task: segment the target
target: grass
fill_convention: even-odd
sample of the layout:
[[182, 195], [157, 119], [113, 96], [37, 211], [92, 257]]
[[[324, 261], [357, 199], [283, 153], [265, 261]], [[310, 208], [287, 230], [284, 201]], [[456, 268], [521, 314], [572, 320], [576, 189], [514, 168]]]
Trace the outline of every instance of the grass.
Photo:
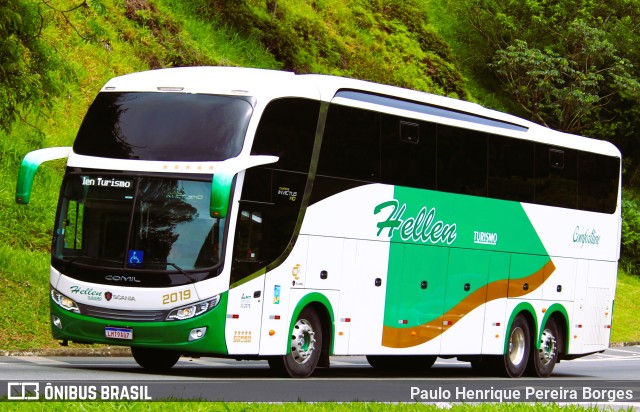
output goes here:
[[214, 61], [210, 64], [226, 66], [239, 66], [272, 69], [282, 69], [282, 63], [276, 61], [273, 55], [269, 53], [265, 46], [254, 37], [240, 35], [234, 28], [226, 26], [209, 18], [205, 19], [199, 16], [198, 10], [207, 9], [211, 7], [209, 2], [198, 0], [182, 0], [178, 1], [158, 0], [158, 7], [162, 12], [172, 16], [176, 21], [180, 21], [184, 31], [184, 36], [190, 38], [189, 45], [203, 55], [207, 56]]
[[[466, 405], [460, 404], [451, 405], [445, 404], [424, 404], [418, 403], [398, 404], [376, 403], [275, 403], [263, 404], [253, 403], [181, 402], [47, 402], [3, 402], [3, 411], [39, 411], [44, 410], [65, 412], [84, 411], [82, 412], [103, 411], [137, 412], [142, 411], [181, 411], [187, 409], [192, 412], [209, 411], [244, 412], [252, 411], [261, 412], [297, 411], [322, 412], [374, 412], [383, 411], [424, 412], [448, 410], [454, 412], [478, 411], [483, 412], [495, 411], [500, 412], [552, 412], [561, 411], [565, 412], [584, 411], [600, 412], [613, 409], [593, 406], [589, 407], [584, 407], [576, 405], [530, 404], [523, 403]], [[630, 411], [634, 409], [630, 407], [626, 409], [615, 409]]]
[[12, 309], [0, 318], [0, 348], [4, 350], [50, 348], [58, 346], [51, 337], [48, 315], [49, 311], [48, 301], [49, 281], [49, 253], [16, 249], [6, 245], [0, 245], [0, 306]]
[[640, 323], [638, 320], [638, 313], [640, 313], [640, 278], [628, 274], [621, 270], [618, 275], [617, 286], [613, 315], [611, 342], [623, 342], [640, 343]]

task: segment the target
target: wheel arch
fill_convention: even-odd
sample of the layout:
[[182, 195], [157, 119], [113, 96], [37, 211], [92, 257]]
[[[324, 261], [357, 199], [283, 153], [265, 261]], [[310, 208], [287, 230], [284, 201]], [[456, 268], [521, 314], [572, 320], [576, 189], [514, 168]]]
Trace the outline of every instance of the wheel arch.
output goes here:
[[508, 349], [509, 336], [509, 332], [515, 319], [518, 315], [523, 315], [529, 327], [530, 339], [537, 337], [539, 332], [538, 327], [536, 311], [530, 303], [526, 302], [521, 302], [514, 308], [512, 312], [508, 322], [506, 326], [505, 333], [503, 350], [503, 354], [507, 353]]
[[[334, 345], [334, 334], [335, 324], [334, 311], [330, 301], [325, 295], [317, 292], [313, 292], [304, 296], [297, 304], [291, 316], [289, 328], [289, 336], [292, 332], [295, 324], [298, 317], [303, 310], [308, 307], [312, 308], [320, 318], [321, 322], [323, 341], [320, 358], [318, 365], [324, 367], [329, 367], [329, 355], [333, 353]], [[292, 350], [287, 347], [287, 354]]]

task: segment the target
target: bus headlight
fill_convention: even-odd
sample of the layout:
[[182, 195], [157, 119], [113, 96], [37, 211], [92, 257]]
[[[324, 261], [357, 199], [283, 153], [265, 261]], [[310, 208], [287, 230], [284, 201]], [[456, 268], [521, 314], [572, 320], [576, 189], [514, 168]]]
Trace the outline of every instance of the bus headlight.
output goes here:
[[166, 319], [168, 321], [189, 319], [203, 314], [216, 307], [220, 300], [220, 294], [210, 299], [174, 309], [169, 313]]
[[61, 307], [66, 310], [77, 313], [80, 313], [80, 310], [78, 306], [75, 301], [54, 289], [51, 289], [51, 296], [54, 301]]

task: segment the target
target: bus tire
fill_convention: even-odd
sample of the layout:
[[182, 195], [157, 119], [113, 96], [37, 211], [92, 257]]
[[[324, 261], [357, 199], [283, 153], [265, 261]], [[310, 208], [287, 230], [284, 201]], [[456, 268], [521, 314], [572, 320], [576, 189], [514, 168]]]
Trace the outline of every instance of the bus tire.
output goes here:
[[514, 320], [509, 331], [508, 336], [506, 352], [501, 358], [502, 363], [501, 368], [505, 375], [513, 378], [522, 376], [527, 366], [528, 360], [530, 356], [530, 342], [531, 342], [529, 325], [524, 315], [518, 314]]
[[551, 375], [559, 356], [559, 349], [562, 343], [557, 324], [554, 318], [549, 318], [543, 328], [539, 344], [539, 350], [532, 346], [527, 374], [532, 376], [543, 377], [548, 377]]
[[315, 370], [320, 358], [323, 343], [322, 328], [321, 322], [317, 313], [311, 307], [305, 307], [299, 315], [295, 323], [291, 332], [289, 351], [287, 355], [268, 358], [270, 368], [280, 376], [295, 378], [305, 378], [310, 376]]
[[134, 359], [138, 364], [138, 365], [147, 370], [157, 372], [166, 371], [172, 368], [176, 364], [180, 357], [180, 353], [172, 351], [152, 348], [131, 347], [131, 351]]
[[417, 372], [427, 370], [431, 368], [435, 362], [437, 357], [428, 355], [367, 355], [366, 358], [369, 364], [376, 369], [386, 371], [395, 371], [399, 372], [404, 371], [408, 371]]

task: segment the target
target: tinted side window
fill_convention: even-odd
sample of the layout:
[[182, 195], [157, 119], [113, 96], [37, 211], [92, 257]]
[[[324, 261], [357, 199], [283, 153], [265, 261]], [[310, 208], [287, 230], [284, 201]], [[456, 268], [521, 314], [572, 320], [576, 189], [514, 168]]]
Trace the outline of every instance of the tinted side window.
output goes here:
[[616, 206], [617, 198], [620, 162], [618, 158], [606, 156], [585, 152], [580, 152], [578, 156], [578, 208], [585, 210], [604, 213], [614, 213]]
[[483, 133], [444, 125], [438, 125], [437, 189], [448, 192], [480, 196], [486, 196], [487, 192], [487, 135]]
[[273, 101], [267, 106], [259, 124], [251, 153], [253, 155], [277, 155], [280, 159], [276, 163], [250, 169], [245, 172], [235, 237], [231, 278], [231, 284], [239, 281], [257, 271], [268, 267], [284, 254], [293, 237], [306, 185], [312, 152], [314, 144], [320, 104], [316, 101], [297, 98], [287, 98]]
[[233, 284], [255, 272], [266, 265], [262, 259], [264, 244], [264, 220], [262, 211], [246, 207], [241, 209], [237, 219], [236, 227], [230, 283]]
[[251, 153], [253, 155], [272, 155], [279, 156], [280, 160], [270, 167], [287, 170], [304, 172], [308, 172], [314, 141], [318, 118], [320, 103], [316, 101], [298, 98], [287, 98], [273, 101], [269, 103], [264, 112], [257, 129]]
[[534, 199], [534, 142], [493, 135], [489, 139], [489, 169], [488, 196], [494, 198], [532, 203]]
[[329, 107], [317, 173], [321, 175], [345, 178], [373, 182], [377, 182], [380, 175], [379, 115], [374, 112], [334, 104]]
[[231, 280], [232, 284], [273, 263], [286, 251], [293, 237], [307, 180], [307, 174], [276, 170], [262, 167], [246, 170], [238, 215], [234, 247]]
[[424, 122], [383, 114], [381, 118], [381, 183], [428, 189], [435, 189], [436, 185], [436, 124]]
[[577, 151], [572, 149], [558, 148], [542, 144], [536, 144], [536, 187], [535, 202], [539, 204], [569, 208], [577, 208]]

